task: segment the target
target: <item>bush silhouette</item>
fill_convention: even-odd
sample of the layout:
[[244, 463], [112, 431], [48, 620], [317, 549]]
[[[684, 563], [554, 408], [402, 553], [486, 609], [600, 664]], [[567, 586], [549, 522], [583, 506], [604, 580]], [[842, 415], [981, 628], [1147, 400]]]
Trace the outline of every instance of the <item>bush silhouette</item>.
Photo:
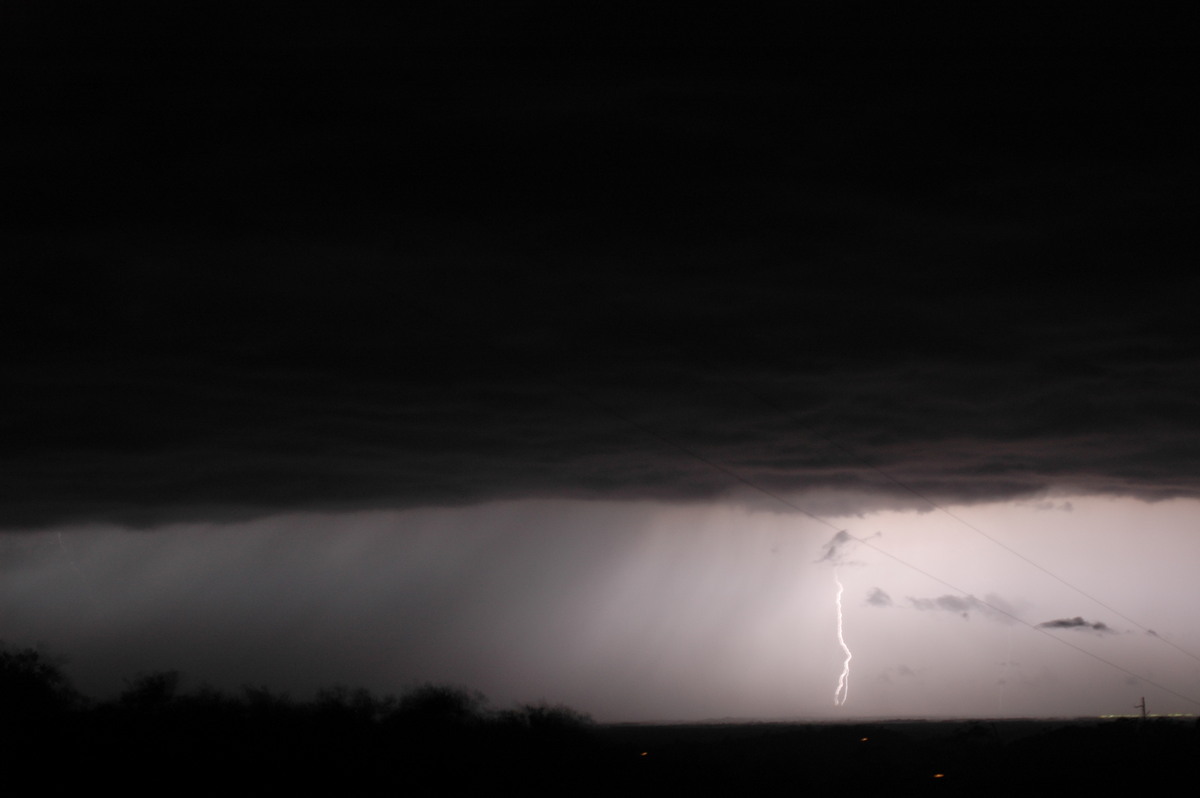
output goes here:
[[517, 709], [502, 714], [504, 720], [536, 732], [555, 733], [567, 733], [584, 731], [595, 725], [591, 716], [561, 704], [538, 703], [522, 705]]
[[412, 690], [401, 697], [393, 717], [403, 725], [422, 727], [429, 730], [440, 729], [445, 730], [465, 728], [478, 725], [483, 719], [486, 700], [482, 693], [452, 686], [427, 684]]
[[0, 650], [0, 704], [7, 719], [24, 721], [56, 715], [73, 707], [80, 700], [59, 666], [34, 649], [23, 649], [15, 651]]
[[391, 697], [376, 698], [370, 691], [363, 688], [349, 688], [342, 685], [318, 690], [313, 706], [320, 717], [330, 720], [339, 719], [347, 722], [368, 723], [380, 720], [395, 710], [397, 702]]
[[179, 671], [161, 671], [148, 674], [140, 674], [132, 681], [126, 680], [127, 688], [117, 698], [123, 708], [145, 712], [161, 711], [175, 700], [181, 678]]

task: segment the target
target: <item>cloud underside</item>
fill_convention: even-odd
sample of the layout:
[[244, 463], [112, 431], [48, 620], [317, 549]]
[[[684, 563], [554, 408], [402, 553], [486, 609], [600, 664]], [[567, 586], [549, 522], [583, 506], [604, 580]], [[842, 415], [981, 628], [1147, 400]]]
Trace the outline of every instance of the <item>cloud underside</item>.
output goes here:
[[[65, 62], [16, 87], [12, 205], [1, 218], [11, 287], [0, 300], [4, 403], [0, 418], [0, 525], [9, 528], [84, 519], [146, 524], [181, 518], [229, 518], [291, 510], [459, 504], [518, 497], [744, 501], [791, 512], [754, 485], [820, 512], [927, 505], [910, 491], [943, 503], [988, 501], [1063, 491], [1159, 498], [1200, 495], [1200, 351], [1190, 330], [1195, 285], [1180, 282], [1198, 242], [1185, 204], [1200, 168], [1170, 109], [1187, 92], [1098, 79], [1095, 92], [1050, 75], [1017, 82], [981, 63], [967, 78], [945, 69], [913, 77], [918, 93], [892, 92], [876, 75], [896, 65], [867, 63], [841, 77], [783, 82], [745, 66], [710, 83], [686, 70], [638, 78], [601, 71], [585, 79], [535, 80], [492, 63], [461, 75], [440, 62], [403, 81], [384, 67], [327, 69], [276, 59], [260, 70], [186, 72]], [[114, 90], [104, 104], [43, 109], [75, 70]], [[1137, 118], [1117, 144], [1112, 119]]]
[[[289, 510], [456, 504], [520, 496], [682, 501], [735, 500], [791, 512], [759, 488], [817, 512], [1013, 499], [1052, 491], [1162, 498], [1200, 495], [1200, 433], [1189, 398], [1200, 393], [1200, 366], [1164, 339], [1145, 360], [1087, 345], [1091, 324], [1060, 322], [1053, 336], [1034, 340], [1017, 325], [1002, 334], [964, 332], [958, 341], [968, 352], [902, 351], [905, 332], [876, 319], [873, 333], [849, 343], [838, 338], [850, 325], [800, 315], [769, 328], [769, 340], [746, 334], [732, 318], [721, 333], [704, 326], [693, 340], [633, 328], [634, 318], [615, 319], [592, 338], [568, 322], [564, 327], [490, 323], [525, 340], [509, 343], [478, 320], [345, 311], [321, 318], [323, 301], [310, 296], [307, 308], [281, 330], [271, 327], [267, 305], [240, 318], [248, 329], [232, 332], [184, 307], [158, 310], [130, 346], [112, 348], [109, 330], [69, 352], [48, 349], [10, 367], [5, 446], [0, 453], [0, 523], [12, 526], [81, 518], [150, 522], [177, 514], [240, 515]], [[652, 313], [656, 325], [671, 328], [672, 310]]]
[[436, 378], [408, 381], [412, 347], [384, 345], [364, 362], [229, 364], [154, 357], [94, 363], [27, 363], [7, 404], [12, 423], [0, 463], [6, 489], [0, 503], [0, 524], [21, 525], [80, 518], [151, 522], [174, 514], [243, 515], [288, 510], [458, 504], [517, 497], [555, 497], [692, 502], [726, 499], [791, 513], [793, 509], [758, 488], [808, 510], [825, 513], [876, 507], [928, 507], [925, 498], [944, 504], [1026, 498], [1052, 491], [1162, 498], [1200, 495], [1200, 433], [1185, 402], [1187, 370], [1155, 364], [1110, 365], [1101, 375], [1067, 376], [1021, 364], [875, 363], [868, 366], [813, 365], [800, 356], [788, 370], [752, 364], [711, 370], [700, 353], [640, 352], [585, 373], [572, 373], [571, 361], [593, 359], [585, 350], [557, 351], [544, 339], [546, 363], [531, 364], [524, 350], [506, 375], [501, 352], [485, 364], [443, 349]]

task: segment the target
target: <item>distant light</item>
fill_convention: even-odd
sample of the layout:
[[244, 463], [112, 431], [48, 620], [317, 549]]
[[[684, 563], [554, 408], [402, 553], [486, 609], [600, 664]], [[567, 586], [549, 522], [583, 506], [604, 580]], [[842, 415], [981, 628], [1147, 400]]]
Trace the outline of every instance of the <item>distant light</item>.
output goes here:
[[865, 736], [861, 738], [860, 737], [860, 742], [865, 742], [869, 740], [869, 737], [865, 737]]
[[643, 757], [648, 756], [648, 752], [644, 751], [639, 755]]
[[936, 773], [938, 774], [934, 774], [933, 778], [937, 779], [944, 778], [944, 774], [942, 773]]

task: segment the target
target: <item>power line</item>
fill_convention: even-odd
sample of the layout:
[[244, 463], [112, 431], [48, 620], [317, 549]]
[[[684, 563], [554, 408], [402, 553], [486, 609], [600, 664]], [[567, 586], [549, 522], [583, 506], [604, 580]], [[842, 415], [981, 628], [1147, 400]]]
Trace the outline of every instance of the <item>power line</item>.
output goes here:
[[[816, 430], [811, 430], [814, 435], [907, 492], [996, 545], [1098, 605], [1127, 621], [1143, 631], [1196, 661], [1200, 662], [1200, 657], [1169, 640], [1103, 601], [1046, 568], [1030, 558], [940, 505], [932, 499], [868, 461], [856, 452]], [[733, 381], [739, 388], [798, 424], [803, 425], [803, 421], [785, 408], [739, 382]]]
[[1055, 635], [1043, 628], [1033, 624], [1008, 611], [975, 597], [970, 593], [897, 556], [811, 512], [775, 492], [763, 487], [734, 471], [667, 437], [611, 407], [572, 387], [556, 382], [562, 389], [582, 399], [592, 405], [634, 427], [664, 444], [685, 454], [827, 527], [841, 533], [904, 566], [946, 587], [1059, 643], [1086, 655], [1114, 669], [1199, 707], [1200, 701], [1178, 692]]
[[1200, 707], [1200, 701], [1175, 691], [1098, 655], [1052, 634], [1044, 628], [1030, 623], [1016, 615], [984, 600], [979, 599], [966, 591], [930, 573], [875, 545], [865, 538], [860, 538], [847, 532], [852, 539], [935, 581], [952, 590], [970, 598], [982, 605], [1056, 641], [1126, 674]]

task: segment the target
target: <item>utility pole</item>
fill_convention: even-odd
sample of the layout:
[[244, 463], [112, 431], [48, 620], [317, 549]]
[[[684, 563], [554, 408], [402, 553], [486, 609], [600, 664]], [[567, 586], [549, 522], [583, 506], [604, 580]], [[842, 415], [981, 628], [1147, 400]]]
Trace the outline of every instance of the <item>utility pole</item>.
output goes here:
[[1144, 696], [1143, 696], [1139, 705], [1135, 705], [1135, 708], [1140, 708], [1141, 712], [1141, 719], [1143, 722], [1146, 720], [1147, 716], [1145, 700]]

